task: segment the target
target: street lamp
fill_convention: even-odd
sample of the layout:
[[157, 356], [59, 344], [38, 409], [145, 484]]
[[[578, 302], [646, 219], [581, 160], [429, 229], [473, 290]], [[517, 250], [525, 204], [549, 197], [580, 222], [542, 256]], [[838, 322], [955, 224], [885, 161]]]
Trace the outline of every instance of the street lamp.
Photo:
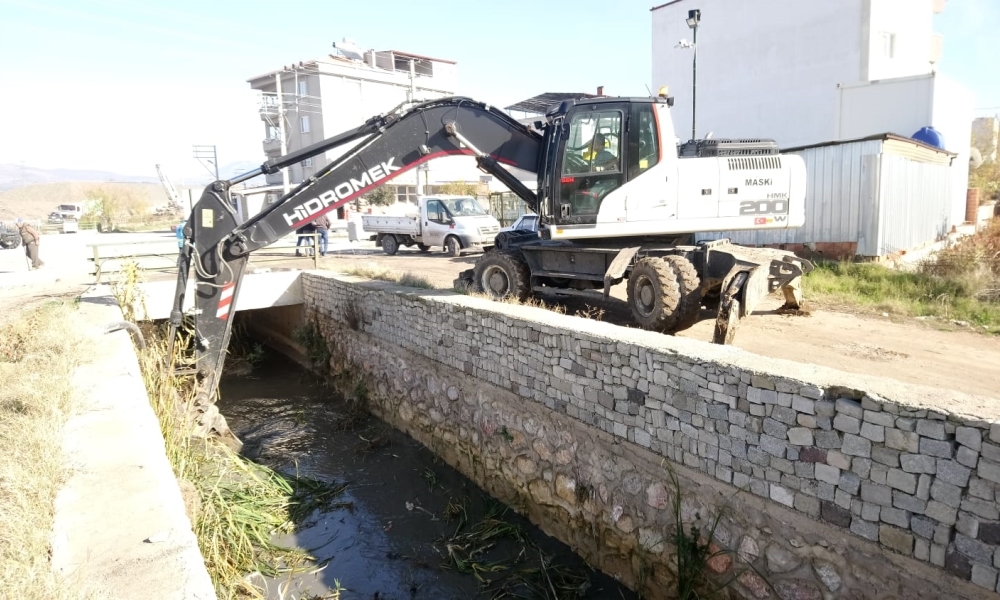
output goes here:
[[693, 68], [692, 91], [692, 140], [696, 139], [696, 99], [697, 77], [697, 35], [698, 27], [700, 22], [701, 14], [699, 9], [693, 9], [688, 11], [688, 15], [686, 22], [693, 32], [693, 40], [690, 45], [693, 49]]

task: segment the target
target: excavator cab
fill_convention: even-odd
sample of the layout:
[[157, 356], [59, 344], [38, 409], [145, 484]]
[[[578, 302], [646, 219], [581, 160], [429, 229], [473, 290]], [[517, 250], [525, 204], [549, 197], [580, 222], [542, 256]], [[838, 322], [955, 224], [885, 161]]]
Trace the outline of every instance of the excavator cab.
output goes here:
[[592, 227], [597, 224], [602, 205], [607, 197], [641, 175], [659, 162], [660, 135], [657, 126], [655, 99], [622, 99], [616, 98], [564, 102], [559, 111], [552, 115], [549, 147], [555, 149], [556, 158], [550, 162], [551, 192], [547, 214], [549, 223], [564, 228]]

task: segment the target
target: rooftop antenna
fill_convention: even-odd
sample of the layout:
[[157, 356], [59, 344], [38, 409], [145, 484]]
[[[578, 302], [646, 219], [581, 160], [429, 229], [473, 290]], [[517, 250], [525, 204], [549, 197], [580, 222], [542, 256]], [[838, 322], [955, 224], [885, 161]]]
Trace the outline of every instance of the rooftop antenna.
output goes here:
[[654, 96], [651, 91], [651, 90], [648, 85], [649, 84], [644, 84], [644, 85], [646, 88], [650, 98], [654, 97]]

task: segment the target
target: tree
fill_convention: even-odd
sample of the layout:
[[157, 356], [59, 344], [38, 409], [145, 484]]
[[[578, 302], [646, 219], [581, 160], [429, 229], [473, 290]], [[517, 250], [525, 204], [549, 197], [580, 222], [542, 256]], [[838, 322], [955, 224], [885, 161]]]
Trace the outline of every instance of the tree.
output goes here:
[[972, 147], [976, 148], [984, 159], [982, 164], [976, 169], [972, 169], [970, 164], [969, 181], [969, 188], [980, 188], [983, 200], [997, 196], [1000, 192], [1000, 157], [997, 157], [997, 139], [993, 134], [992, 128], [986, 127], [977, 129], [973, 128]]
[[396, 192], [394, 186], [380, 185], [362, 196], [362, 198], [370, 205], [377, 206], [387, 206], [396, 203]]
[[105, 187], [101, 187], [88, 190], [85, 194], [87, 201], [87, 206], [84, 218], [98, 221], [102, 231], [113, 231], [126, 221], [145, 215], [148, 211], [148, 206], [146, 201], [128, 189]]
[[440, 193], [446, 195], [472, 196], [474, 197], [479, 195], [480, 183], [469, 183], [464, 181], [460, 182], [454, 181], [443, 185], [440, 188]]

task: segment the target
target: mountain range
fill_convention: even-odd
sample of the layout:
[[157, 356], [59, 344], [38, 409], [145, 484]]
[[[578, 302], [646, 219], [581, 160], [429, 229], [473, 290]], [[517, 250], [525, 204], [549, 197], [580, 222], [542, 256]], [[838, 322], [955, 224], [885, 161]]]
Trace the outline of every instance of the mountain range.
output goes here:
[[[0, 164], [0, 190], [8, 190], [28, 185], [44, 183], [79, 182], [159, 183], [157, 176], [124, 175], [108, 171], [68, 169], [45, 169], [13, 164]], [[230, 178], [258, 167], [261, 163], [243, 160], [229, 163], [220, 167], [219, 173], [221, 178]], [[201, 186], [211, 183], [212, 178], [206, 171], [204, 177], [170, 178], [175, 186]]]

